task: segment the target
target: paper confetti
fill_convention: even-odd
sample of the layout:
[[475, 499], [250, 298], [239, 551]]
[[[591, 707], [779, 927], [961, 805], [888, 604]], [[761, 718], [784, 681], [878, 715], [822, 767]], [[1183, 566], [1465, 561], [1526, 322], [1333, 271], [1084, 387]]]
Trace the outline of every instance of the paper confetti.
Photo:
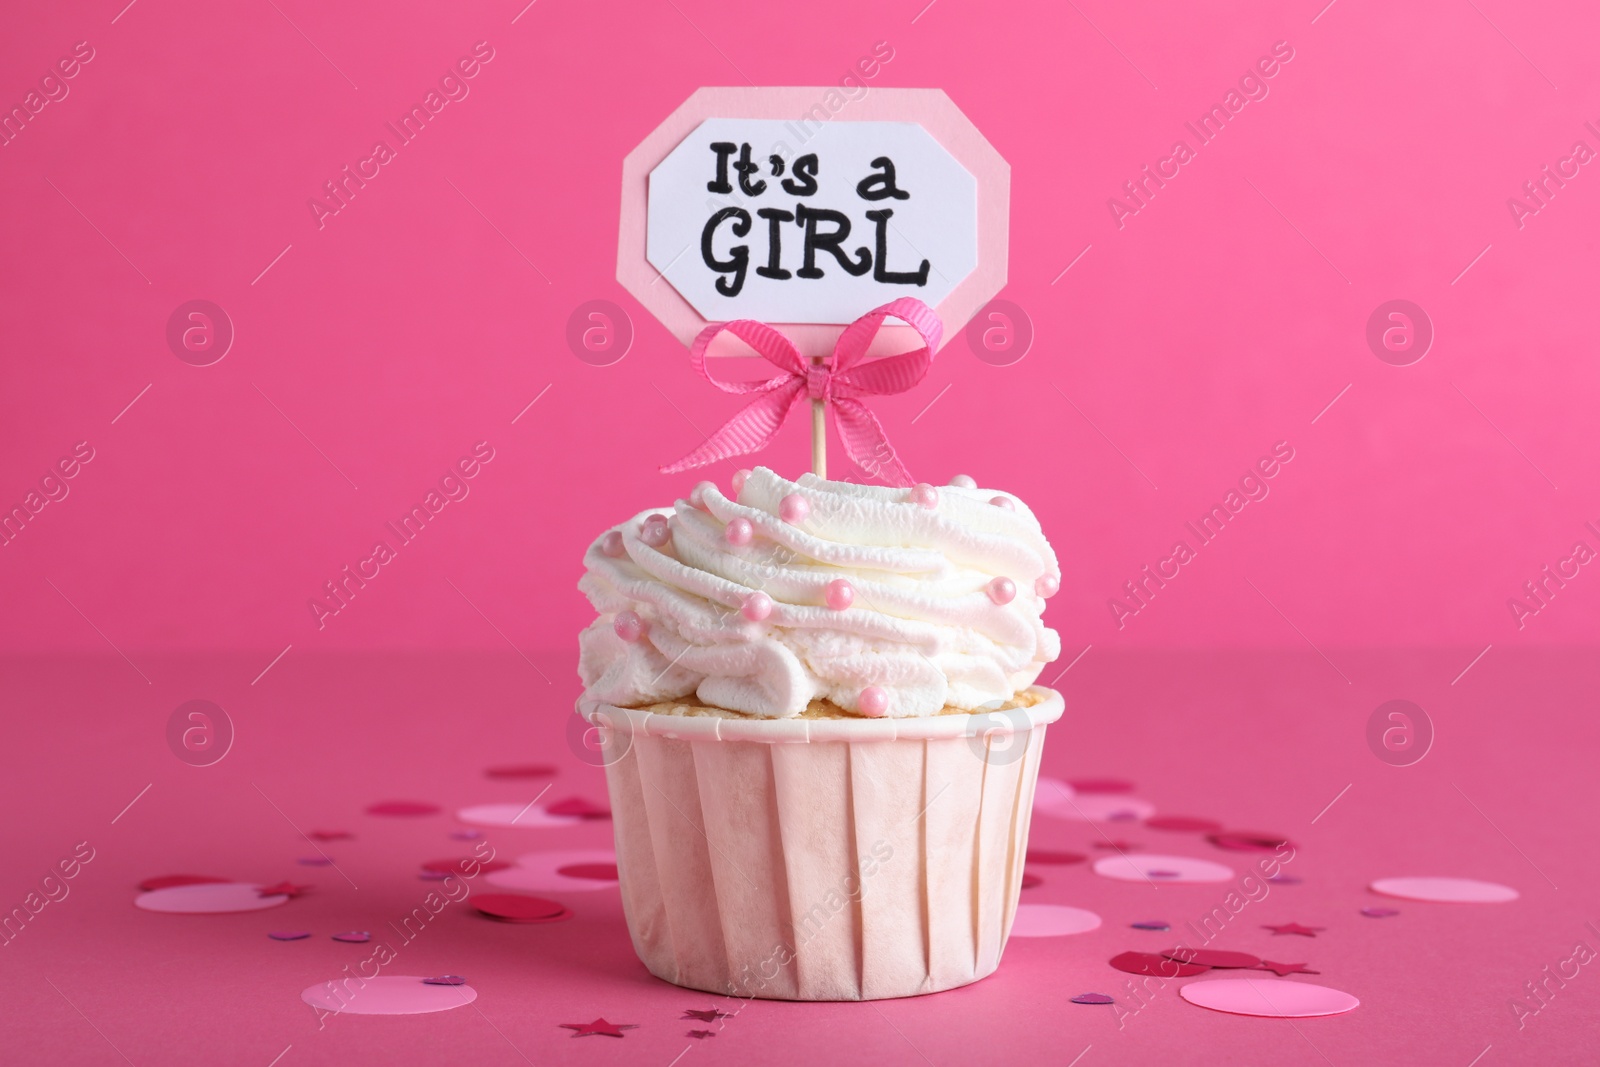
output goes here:
[[1146, 820], [1145, 825], [1152, 829], [1175, 832], [1189, 832], [1208, 833], [1222, 830], [1222, 824], [1213, 820], [1181, 816], [1157, 816]]
[[1180, 962], [1221, 969], [1238, 968], [1254, 968], [1260, 964], [1261, 960], [1253, 954], [1231, 951], [1181, 947], [1162, 951], [1161, 955]]
[[1207, 839], [1216, 846], [1227, 850], [1273, 852], [1290, 844], [1287, 838], [1280, 835], [1249, 831], [1224, 831], [1207, 834]]
[[1278, 979], [1231, 978], [1188, 983], [1179, 989], [1180, 996], [1192, 1004], [1220, 1012], [1265, 1017], [1298, 1018], [1342, 1014], [1360, 1005], [1358, 999], [1342, 991], [1309, 983], [1282, 981]]
[[440, 975], [442, 976], [424, 978], [423, 983], [431, 985], [454, 986], [464, 985], [467, 981], [464, 977], [456, 975]]
[[516, 779], [550, 777], [558, 774], [558, 768], [548, 764], [508, 764], [488, 767], [484, 774], [491, 779]]
[[548, 922], [568, 917], [572, 913], [564, 905], [556, 901], [537, 897], [511, 894], [476, 894], [469, 898], [472, 905], [481, 913], [492, 918], [510, 922]]
[[1369, 886], [1373, 891], [1384, 895], [1423, 901], [1450, 903], [1503, 903], [1518, 899], [1518, 890], [1501, 884], [1464, 878], [1444, 877], [1395, 877], [1376, 880]]
[[547, 814], [559, 816], [575, 816], [587, 819], [608, 819], [612, 816], [609, 809], [579, 797], [573, 797], [554, 802], [546, 807]]
[[1132, 791], [1134, 787], [1132, 783], [1126, 781], [1114, 779], [1074, 779], [1067, 782], [1076, 793], [1091, 794], [1123, 793]]
[[1126, 973], [1166, 978], [1187, 977], [1207, 972], [1210, 968], [1202, 965], [1181, 963], [1158, 954], [1133, 951], [1128, 951], [1113, 957], [1109, 962], [1112, 967]]
[[1072, 1003], [1088, 1005], [1106, 1005], [1114, 1003], [1113, 997], [1100, 993], [1084, 993], [1071, 998]]
[[680, 1018], [687, 1019], [694, 1019], [705, 1022], [713, 1022], [720, 1018], [732, 1017], [730, 1013], [721, 1012], [717, 1009], [686, 1009]]
[[1026, 862], [1032, 864], [1063, 865], [1080, 863], [1088, 859], [1085, 854], [1075, 852], [1035, 849], [1029, 849], [1026, 854]]
[[229, 879], [203, 875], [178, 874], [147, 878], [137, 886], [142, 891], [149, 891], [189, 885], [227, 883]]
[[1375, 918], [1382, 918], [1391, 917], [1401, 913], [1396, 909], [1384, 907], [1365, 907], [1359, 911], [1364, 916]]
[[1171, 929], [1170, 924], [1164, 921], [1139, 921], [1131, 924], [1132, 928], [1150, 931], [1167, 931]]
[[368, 815], [410, 817], [431, 815], [440, 812], [439, 806], [431, 803], [411, 800], [387, 800], [370, 805], [366, 810]]
[[575, 1030], [574, 1037], [601, 1035], [620, 1038], [625, 1036], [622, 1031], [637, 1028], [637, 1024], [613, 1024], [601, 1017], [589, 1023], [559, 1024], [564, 1028]]
[[312, 935], [309, 931], [274, 931], [268, 933], [268, 937], [274, 940], [283, 941], [291, 941], [307, 939]]
[[1280, 963], [1262, 959], [1259, 969], [1270, 970], [1281, 977], [1292, 974], [1317, 974], [1321, 972], [1307, 969], [1304, 963]]
[[370, 941], [371, 937], [370, 932], [364, 931], [345, 931], [347, 932], [338, 933], [331, 935], [333, 940], [348, 943], [364, 943]]
[[1263, 924], [1263, 928], [1271, 930], [1275, 936], [1292, 934], [1310, 937], [1315, 937], [1317, 933], [1327, 929], [1320, 927], [1312, 927], [1292, 922], [1279, 925]]

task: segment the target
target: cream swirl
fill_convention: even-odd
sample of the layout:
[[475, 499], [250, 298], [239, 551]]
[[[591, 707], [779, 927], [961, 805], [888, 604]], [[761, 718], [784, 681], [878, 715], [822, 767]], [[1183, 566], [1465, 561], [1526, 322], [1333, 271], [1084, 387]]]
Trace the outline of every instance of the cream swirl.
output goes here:
[[[763, 717], [795, 717], [817, 698], [858, 713], [863, 689], [877, 687], [888, 693], [888, 716], [928, 716], [950, 706], [975, 711], [1031, 685], [1045, 665], [1060, 654], [1059, 636], [1042, 624], [1043, 596], [1060, 581], [1057, 560], [1031, 511], [1010, 496], [1011, 508], [994, 505], [995, 490], [943, 486], [932, 509], [914, 501], [910, 490], [823, 480], [809, 473], [792, 483], [765, 468], [756, 468], [732, 500], [707, 482], [696, 506], [680, 499], [672, 509], [651, 509], [616, 527], [622, 551], [614, 557], [604, 550], [610, 531], [589, 546], [579, 587], [600, 615], [580, 636], [579, 672], [590, 697], [616, 706], [636, 706], [694, 695], [707, 704]], [[650, 515], [667, 515], [670, 536], [656, 548], [640, 536]], [[854, 588], [854, 601], [841, 611], [828, 606], [826, 588], [841, 577]], [[809, 512], [791, 524], [780, 517], [780, 503], [792, 493], [804, 497]], [[740, 611], [757, 590], [771, 598], [771, 612], [756, 622]], [[644, 623], [642, 634], [619, 636], [615, 622], [621, 612], [634, 612]], [[754, 536], [744, 545], [731, 544], [725, 530], [737, 519], [748, 520]], [[1014, 583], [1014, 598], [990, 594], [999, 578]]]

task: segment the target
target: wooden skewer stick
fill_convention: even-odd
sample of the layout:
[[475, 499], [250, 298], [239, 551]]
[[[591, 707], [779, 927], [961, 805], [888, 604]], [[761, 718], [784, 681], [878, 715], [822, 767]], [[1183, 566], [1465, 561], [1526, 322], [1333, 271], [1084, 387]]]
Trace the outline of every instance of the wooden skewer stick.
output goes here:
[[[825, 403], [823, 399], [812, 399], [812, 471], [817, 477], [826, 479], [826, 436]], [[815, 357], [813, 362], [820, 365], [823, 361], [822, 357]]]

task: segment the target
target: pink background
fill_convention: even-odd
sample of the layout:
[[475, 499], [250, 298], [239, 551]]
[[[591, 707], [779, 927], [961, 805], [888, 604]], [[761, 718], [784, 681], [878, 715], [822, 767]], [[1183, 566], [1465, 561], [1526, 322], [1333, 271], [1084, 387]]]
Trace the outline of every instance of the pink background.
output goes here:
[[[1600, 181], [1590, 164], [1520, 229], [1506, 202], [1600, 123], [1594, 12], [1576, 3], [1166, 5], [818, 2], [795, 8], [707, 3], [208, 4], [116, 0], [14, 8], [0, 34], [0, 104], [9, 109], [83, 39], [96, 55], [0, 154], [1, 509], [13, 507], [81, 440], [96, 456], [0, 555], [0, 696], [10, 728], [0, 763], [5, 908], [82, 838], [103, 857], [9, 949], [0, 1049], [58, 1062], [225, 1062], [392, 1062], [518, 1062], [502, 1036], [536, 1060], [668, 1061], [682, 1049], [677, 1012], [710, 1002], [648, 979], [628, 950], [614, 894], [578, 907], [572, 925], [510, 931], [460, 923], [400, 971], [467, 973], [501, 1036], [468, 1010], [413, 1020], [347, 1019], [322, 1043], [296, 993], [354, 958], [322, 935], [382, 921], [416, 900], [415, 863], [453, 852], [447, 817], [401, 826], [360, 815], [389, 795], [460, 805], [532, 796], [480, 774], [493, 761], [558, 761], [558, 794], [604, 799], [600, 776], [567, 753], [576, 632], [592, 614], [575, 589], [582, 549], [600, 529], [694, 484], [655, 473], [733, 412], [736, 403], [692, 376], [683, 348], [614, 282], [621, 158], [698, 86], [834, 84], [883, 41], [894, 51], [868, 86], [941, 87], [1012, 165], [1010, 299], [1038, 331], [1026, 359], [991, 367], [955, 337], [917, 391], [873, 405], [912, 470], [938, 483], [961, 471], [1029, 501], [1064, 559], [1064, 584], [1046, 616], [1078, 663], [1059, 679], [1070, 713], [1051, 734], [1047, 775], [1131, 777], [1160, 810], [1291, 835], [1305, 848], [1304, 884], [1262, 920], [1328, 926], [1315, 943], [1245, 931], [1227, 948], [1300, 954], [1365, 1003], [1351, 1016], [1298, 1024], [1333, 1062], [1474, 1062], [1568, 1063], [1591, 1053], [1599, 979], [1581, 977], [1521, 1032], [1506, 1004], [1583, 935], [1597, 877], [1591, 759], [1600, 578], [1583, 570], [1521, 631], [1505, 602], [1600, 522], [1600, 480], [1589, 429], [1600, 394], [1591, 320]], [[1164, 1002], [1125, 1032], [1065, 997], [1123, 988], [1103, 960], [1143, 942], [1129, 921], [1203, 913], [1210, 890], [1147, 900], [1078, 868], [1049, 875], [1032, 900], [1095, 908], [1108, 925], [1081, 940], [1014, 942], [998, 975], [956, 995], [879, 1006], [759, 1005], [693, 1059], [900, 1062], [911, 1043], [938, 1065], [999, 1057], [1111, 1063], [1314, 1060], [1295, 1030]], [[320, 631], [306, 603], [482, 440], [495, 451], [470, 488]], [[132, 909], [138, 879], [182, 870], [318, 884], [283, 910], [207, 924]], [[1143, 611], [1118, 630], [1106, 603], [1281, 440], [1296, 457]], [[480, 40], [495, 58], [321, 230], [306, 204]], [[1121, 230], [1106, 205], [1281, 40], [1295, 57]], [[1523, 900], [1492, 911], [1402, 905], [1395, 921], [1360, 918], [1372, 877], [1450, 874], [1514, 884]], [[1398, 696], [1427, 708], [1438, 738], [1426, 761], [1402, 770], [1375, 760], [1363, 733], [1374, 706]], [[224, 763], [197, 770], [166, 751], [167, 715], [196, 696], [224, 705], [239, 737]], [[215, 366], [190, 367], [167, 349], [168, 316], [196, 297], [226, 308], [238, 338]], [[596, 298], [627, 308], [638, 336], [624, 360], [594, 368], [566, 347], [568, 315]], [[1388, 366], [1366, 346], [1367, 317], [1396, 297], [1425, 308], [1437, 339], [1415, 366]], [[303, 825], [345, 825], [362, 893], [293, 861], [308, 850], [262, 792]], [[506, 851], [603, 846], [607, 826], [501, 841]], [[599, 1014], [642, 1029], [573, 1045], [557, 1024]], [[1039, 846], [1089, 850], [1089, 827], [1035, 820]], [[798, 473], [809, 447], [794, 424], [763, 462]], [[317, 929], [304, 954], [261, 936], [285, 925]]]
[[[1070, 6], [1005, 10], [944, 0], [919, 17], [899, 4], [819, 3], [805, 16], [712, 5], [534, 5], [513, 26], [517, 5], [281, 8], [357, 86], [356, 90], [272, 7], [157, 6], [19, 9], [0, 48], [4, 100], [15, 103], [79, 39], [97, 55], [1, 155], [5, 361], [0, 500], [17, 503], [57, 458], [87, 439], [98, 457], [3, 553], [1, 639], [17, 651], [105, 648], [46, 578], [123, 649], [496, 647], [502, 640], [448, 585], [450, 579], [520, 647], [566, 647], [589, 611], [574, 589], [582, 546], [602, 526], [686, 491], [695, 479], [654, 473], [734, 410], [730, 400], [691, 376], [683, 350], [614, 283], [620, 158], [699, 85], [833, 83], [884, 40], [895, 52], [870, 85], [942, 86], [1012, 165], [1012, 280], [1002, 295], [1028, 309], [1038, 340], [1020, 364], [992, 368], [955, 339], [919, 391], [875, 405], [912, 469], [937, 482], [961, 471], [1018, 493], [1038, 511], [1068, 568], [1049, 617], [1069, 646], [1300, 643], [1247, 577], [1318, 645], [1572, 642], [1592, 635], [1600, 604], [1584, 576], [1519, 633], [1505, 601], [1586, 533], [1600, 476], [1577, 430], [1600, 398], [1588, 310], [1597, 198], [1586, 170], [1519, 232], [1505, 201], [1582, 137], [1600, 102], [1581, 6], [1485, 12], [1561, 89], [1555, 89], [1469, 5], [1434, 3], [1403, 10], [1343, 0], [1312, 24], [1304, 5], [1245, 5], [1144, 17], [1092, 5], [1082, 10], [1160, 89], [1155, 89]], [[1120, 633], [1105, 603], [1279, 439], [1298, 454], [1258, 504]], [[498, 458], [405, 554], [320, 633], [306, 603], [480, 439]], [[306, 204], [479, 39], [496, 49], [469, 89], [320, 232]], [[1296, 58], [1120, 232], [1105, 203], [1281, 39]], [[163, 340], [171, 310], [193, 297], [217, 301], [234, 320], [238, 340], [222, 362], [199, 369], [176, 360]], [[569, 312], [595, 297], [629, 308], [638, 336], [628, 357], [605, 369], [580, 363], [563, 341]], [[1396, 296], [1421, 303], [1437, 326], [1433, 351], [1411, 368], [1384, 365], [1365, 346], [1366, 316]], [[806, 459], [805, 427], [793, 425], [765, 461], [795, 472]], [[1052, 388], [1069, 395], [1130, 463]]]

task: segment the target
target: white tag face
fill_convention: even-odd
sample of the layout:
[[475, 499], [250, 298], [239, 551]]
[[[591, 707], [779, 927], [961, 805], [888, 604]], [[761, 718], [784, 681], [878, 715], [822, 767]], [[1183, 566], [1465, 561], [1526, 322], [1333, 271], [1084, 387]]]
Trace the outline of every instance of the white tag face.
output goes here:
[[848, 324], [866, 312], [899, 297], [912, 296], [935, 308], [978, 266], [978, 192], [975, 177], [921, 126], [914, 123], [712, 118], [699, 125], [649, 174], [646, 258], [707, 322], [749, 318], [771, 323]]

